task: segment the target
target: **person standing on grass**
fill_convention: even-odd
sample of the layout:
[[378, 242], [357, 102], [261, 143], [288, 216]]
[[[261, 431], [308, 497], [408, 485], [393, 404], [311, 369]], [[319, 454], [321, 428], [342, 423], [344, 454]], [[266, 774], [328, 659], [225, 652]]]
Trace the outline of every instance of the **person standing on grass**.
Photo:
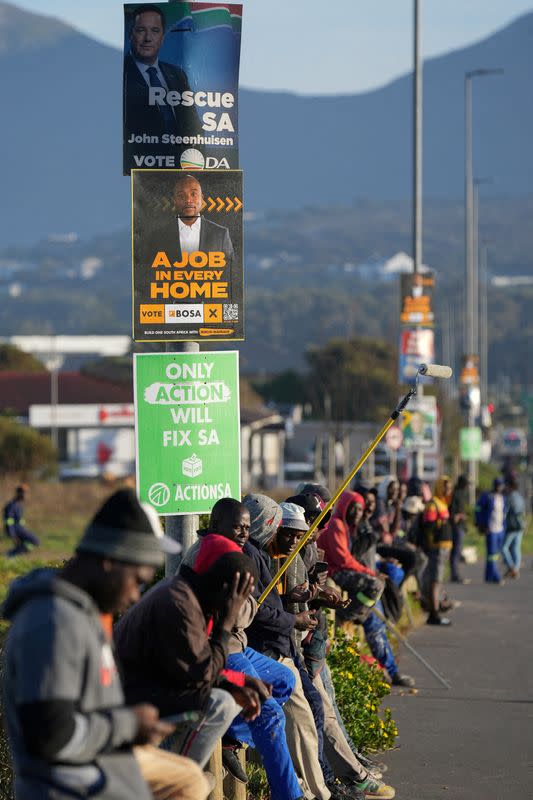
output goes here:
[[507, 493], [507, 508], [505, 522], [506, 531], [502, 549], [502, 556], [507, 568], [505, 578], [518, 578], [521, 564], [521, 544], [525, 528], [525, 500], [518, 490], [518, 482], [514, 474], [507, 477], [506, 489]]
[[486, 548], [485, 582], [502, 585], [503, 581], [498, 568], [498, 563], [505, 534], [506, 508], [504, 492], [504, 479], [497, 477], [493, 482], [493, 488], [491, 492], [485, 492], [480, 495], [476, 507], [476, 523], [479, 530], [485, 537]]
[[465, 534], [465, 528], [467, 516], [467, 505], [468, 499], [467, 494], [469, 481], [465, 475], [460, 475], [454, 488], [449, 509], [452, 528], [452, 548], [450, 554], [451, 582], [463, 584], [465, 582], [460, 573], [459, 568], [462, 552], [462, 546]]
[[13, 557], [28, 553], [34, 547], [39, 546], [40, 542], [37, 536], [25, 527], [24, 512], [24, 502], [29, 488], [23, 484], [16, 488], [14, 497], [5, 505], [3, 509], [5, 533], [10, 538], [13, 543], [13, 548], [7, 552], [7, 557]]
[[178, 552], [179, 546], [164, 535], [156, 513], [151, 507], [141, 505], [131, 489], [116, 492], [104, 503], [87, 528], [73, 558], [61, 570], [39, 569], [13, 581], [3, 608], [3, 616], [11, 622], [4, 655], [4, 705], [15, 774], [15, 793], [17, 800], [66, 800], [73, 798], [156, 800], [205, 800], [210, 787], [200, 768], [189, 759], [163, 752], [155, 746], [175, 728], [160, 718], [157, 708], [147, 703], [126, 706], [113, 651], [111, 618], [139, 600], [142, 585], [153, 580], [156, 567], [162, 566], [164, 552]]

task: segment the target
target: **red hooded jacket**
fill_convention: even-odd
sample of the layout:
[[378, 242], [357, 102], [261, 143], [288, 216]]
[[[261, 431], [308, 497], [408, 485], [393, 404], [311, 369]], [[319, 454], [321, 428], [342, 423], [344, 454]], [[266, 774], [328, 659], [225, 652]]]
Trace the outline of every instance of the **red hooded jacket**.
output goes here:
[[338, 572], [342, 570], [350, 570], [371, 575], [375, 575], [374, 571], [366, 567], [353, 557], [350, 550], [350, 536], [349, 527], [346, 521], [346, 512], [351, 502], [356, 502], [364, 507], [364, 498], [356, 492], [346, 491], [341, 495], [334, 513], [328, 525], [318, 538], [317, 545], [325, 551], [325, 559], [328, 563], [328, 575], [333, 577]]

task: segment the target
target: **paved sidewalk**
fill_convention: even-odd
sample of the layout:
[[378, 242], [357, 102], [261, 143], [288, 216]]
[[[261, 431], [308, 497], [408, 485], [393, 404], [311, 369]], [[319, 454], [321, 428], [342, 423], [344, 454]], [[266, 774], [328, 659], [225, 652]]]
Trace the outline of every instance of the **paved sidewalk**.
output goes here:
[[483, 584], [481, 563], [464, 571], [472, 581], [470, 585], [446, 585], [451, 597], [462, 602], [461, 606], [450, 614], [453, 624], [448, 629], [425, 626], [409, 636], [409, 641], [452, 685], [448, 692], [401, 646], [401, 669], [415, 676], [419, 691], [417, 695], [402, 695], [396, 690], [389, 702], [399, 726], [398, 749], [385, 755], [389, 770], [385, 777], [397, 790], [397, 800], [506, 800], [510, 798], [533, 799], [533, 571], [531, 558], [526, 558], [520, 580], [508, 582], [502, 587]]

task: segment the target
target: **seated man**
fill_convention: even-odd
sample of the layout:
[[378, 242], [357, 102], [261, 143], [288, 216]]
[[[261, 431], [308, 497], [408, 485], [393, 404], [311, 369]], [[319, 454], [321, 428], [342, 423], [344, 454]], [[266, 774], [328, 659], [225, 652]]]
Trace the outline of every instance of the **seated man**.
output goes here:
[[371, 610], [374, 605], [383, 613], [383, 607], [379, 601], [384, 585], [382, 580], [374, 570], [361, 564], [352, 554], [350, 549], [352, 536], [356, 536], [358, 526], [364, 512], [365, 504], [363, 497], [356, 492], [344, 491], [340, 498], [330, 523], [319, 538], [318, 545], [324, 549], [330, 575], [337, 584], [348, 592], [353, 604], [345, 612], [362, 625], [372, 654], [388, 672], [393, 685], [413, 687], [415, 681], [409, 676], [400, 674], [388, 639], [386, 626]]
[[[272, 800], [295, 800], [303, 795], [288, 751], [285, 733], [285, 718], [281, 708], [289, 698], [294, 688], [295, 680], [290, 670], [276, 661], [257, 652], [247, 645], [246, 629], [251, 622], [257, 610], [257, 602], [250, 596], [233, 628], [229, 644], [229, 655], [226, 663], [229, 668], [259, 679], [272, 688], [272, 695], [263, 702], [260, 715], [251, 723], [238, 716], [227, 732], [227, 737], [258, 749], [268, 779]], [[184, 554], [182, 565], [194, 564], [197, 559], [207, 555], [221, 536], [237, 544], [247, 554], [250, 525], [250, 515], [246, 506], [238, 500], [224, 497], [216, 503], [212, 511], [207, 531], [199, 532], [201, 538]], [[223, 750], [223, 763], [238, 780], [246, 780], [246, 776], [239, 776], [239, 764], [234, 755], [231, 761], [227, 743]]]
[[180, 752], [187, 755], [203, 767], [213, 752], [216, 743], [242, 708], [246, 719], [254, 720], [260, 712], [260, 703], [255, 680], [249, 688], [243, 675], [223, 677], [222, 673], [228, 654], [228, 644], [233, 627], [242, 607], [253, 589], [255, 568], [250, 559], [243, 555], [237, 545], [219, 537], [219, 547], [212, 550], [211, 557], [195, 565], [195, 571], [185, 566], [178, 576], [161, 581], [146, 593], [140, 602], [120, 619], [115, 628], [116, 644], [123, 672], [126, 696], [133, 701], [147, 701], [153, 703], [163, 716], [171, 717], [186, 712], [195, 712], [200, 719], [184, 727], [179, 745]]
[[18, 800], [67, 800], [76, 796], [108, 800], [125, 797], [141, 800], [205, 800], [210, 787], [196, 764], [188, 759], [167, 754], [152, 746], [173, 731], [173, 726], [160, 720], [156, 707], [146, 704], [126, 707], [110, 639], [112, 616], [138, 600], [141, 585], [153, 579], [155, 568], [163, 563], [163, 552], [176, 552], [176, 544], [164, 536], [157, 516], [150, 507], [142, 507], [132, 490], [120, 490], [107, 500], [87, 528], [74, 556], [62, 570], [36, 570], [12, 583], [2, 614], [12, 622], [5, 650], [4, 699], [7, 725], [15, 772], [15, 793]]
[[[314, 715], [317, 727], [323, 734], [323, 750], [321, 764], [324, 776], [333, 795], [342, 792], [351, 797], [381, 798], [389, 800], [395, 796], [395, 790], [381, 781], [379, 777], [369, 774], [350, 747], [338, 721], [333, 703], [322, 681], [322, 673], [325, 664], [327, 636], [327, 625], [324, 624], [312, 659], [305, 660], [305, 651], [296, 637], [293, 641], [297, 655], [304, 691]], [[311, 593], [307, 602], [304, 591], [309, 586], [308, 571], [299, 553], [285, 573], [282, 599], [287, 608], [292, 611], [305, 610], [311, 606], [319, 622], [319, 628], [310, 632], [306, 638], [317, 637], [320, 625], [320, 606], [338, 608], [344, 605], [338, 594], [330, 589], [322, 590], [317, 586]], [[308, 494], [290, 498], [294, 501], [280, 504], [283, 511], [282, 524], [276, 536], [276, 549], [279, 553], [289, 555], [298, 544], [308, 529], [308, 523], [316, 519], [321, 509]], [[312, 564], [312, 556], [308, 552], [307, 556]], [[321, 637], [323, 642], [322, 649], [319, 645]]]

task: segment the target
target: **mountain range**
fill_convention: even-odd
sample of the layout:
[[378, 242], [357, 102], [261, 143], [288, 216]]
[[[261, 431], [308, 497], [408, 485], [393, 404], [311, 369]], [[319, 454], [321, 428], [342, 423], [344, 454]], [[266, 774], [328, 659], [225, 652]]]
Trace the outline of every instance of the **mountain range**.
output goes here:
[[[121, 115], [122, 53], [97, 42], [57, 20], [21, 10], [12, 4], [0, 2], [0, 92], [4, 112], [0, 135], [4, 212], [0, 221], [0, 246], [35, 242], [49, 234], [74, 231], [83, 238], [128, 227], [129, 221], [129, 180], [121, 175]], [[352, 205], [362, 200], [408, 202], [411, 190], [411, 75], [406, 75], [379, 89], [361, 94], [313, 97], [242, 89], [240, 93], [241, 165], [245, 171], [246, 207], [252, 211]], [[533, 13], [528, 13], [482, 41], [440, 57], [427, 60], [424, 65], [424, 192], [428, 197], [460, 200], [463, 192], [464, 72], [475, 68], [504, 68], [504, 74], [474, 81], [473, 119], [475, 176], [491, 179], [487, 194], [516, 197], [531, 192], [533, 172], [533, 105], [530, 100], [533, 59]], [[317, 69], [327, 69], [317, 58]]]

